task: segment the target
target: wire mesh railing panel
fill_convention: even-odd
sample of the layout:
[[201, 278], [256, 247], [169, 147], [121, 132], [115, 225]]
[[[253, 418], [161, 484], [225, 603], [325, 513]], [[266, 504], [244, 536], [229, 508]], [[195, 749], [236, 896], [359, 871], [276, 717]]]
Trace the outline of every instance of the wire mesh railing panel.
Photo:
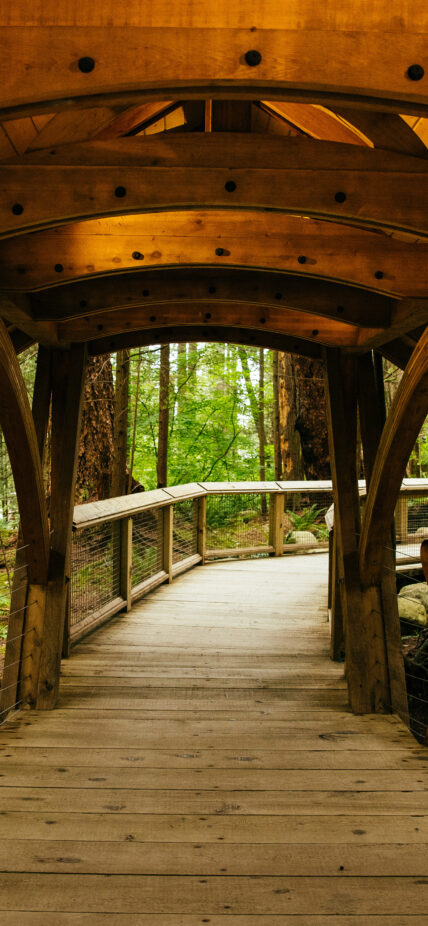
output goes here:
[[284, 502], [284, 545], [291, 550], [293, 546], [297, 545], [310, 548], [322, 543], [328, 543], [328, 529], [325, 519], [325, 514], [333, 503], [333, 492], [328, 490], [311, 492], [285, 493]]
[[106, 522], [98, 526], [90, 527], [73, 533], [72, 556], [71, 602], [71, 623], [72, 627], [98, 612], [116, 598], [120, 596], [120, 528], [118, 522]]
[[269, 495], [265, 493], [252, 494], [236, 493], [238, 494], [212, 495], [207, 496], [207, 520], [206, 543], [207, 551], [220, 549], [227, 550], [251, 548], [269, 545]]
[[420, 547], [423, 540], [428, 539], [428, 496], [414, 497], [404, 494], [400, 496], [397, 506], [395, 522], [396, 527], [397, 555], [397, 562], [406, 557], [418, 558], [420, 553]]
[[188, 499], [175, 504], [173, 510], [173, 539], [172, 562], [175, 564], [197, 553], [198, 526], [197, 523], [197, 509], [193, 499]]
[[139, 513], [133, 517], [132, 547], [132, 559], [131, 582], [133, 588], [160, 572], [163, 567], [162, 551], [163, 547], [163, 511], [159, 509], [152, 509]]

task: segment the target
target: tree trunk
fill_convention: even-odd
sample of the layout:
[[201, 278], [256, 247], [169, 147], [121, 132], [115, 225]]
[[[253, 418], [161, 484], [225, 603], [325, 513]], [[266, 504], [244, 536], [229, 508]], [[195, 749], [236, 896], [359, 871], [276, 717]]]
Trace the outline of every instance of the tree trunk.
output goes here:
[[296, 426], [298, 414], [297, 403], [297, 387], [293, 360], [291, 356], [282, 352], [278, 352], [279, 394], [279, 433], [282, 475], [285, 480], [299, 480], [303, 478], [303, 466], [300, 436]]
[[122, 350], [117, 352], [116, 383], [114, 407], [114, 449], [111, 492], [112, 497], [126, 495], [128, 486], [127, 469], [128, 408], [129, 404], [129, 377], [130, 355], [129, 350]]
[[300, 436], [305, 477], [309, 480], [323, 480], [331, 478], [327, 427], [325, 391], [322, 365], [319, 361], [293, 355], [292, 359], [296, 381], [298, 400], [298, 412], [295, 426]]
[[[266, 478], [265, 447], [266, 443], [265, 424], [265, 373], [264, 348], [259, 348], [259, 391], [258, 414], [258, 428], [259, 450], [259, 461], [260, 481], [264, 482]], [[265, 515], [267, 511], [266, 495], [262, 494], [262, 513]]]
[[101, 500], [109, 497], [112, 477], [113, 435], [113, 399], [114, 395], [112, 367], [110, 357], [92, 357], [88, 363], [85, 385], [76, 488], [76, 501]]
[[162, 344], [161, 349], [160, 376], [159, 387], [159, 421], [158, 444], [157, 473], [157, 481], [158, 489], [167, 486], [168, 466], [168, 439], [169, 417], [169, 391], [170, 369], [170, 348], [169, 344]]
[[282, 465], [280, 441], [280, 423], [279, 400], [279, 355], [277, 350], [272, 351], [272, 367], [273, 389], [273, 419], [272, 423], [274, 452], [274, 465], [275, 479], [279, 481], [282, 477]]

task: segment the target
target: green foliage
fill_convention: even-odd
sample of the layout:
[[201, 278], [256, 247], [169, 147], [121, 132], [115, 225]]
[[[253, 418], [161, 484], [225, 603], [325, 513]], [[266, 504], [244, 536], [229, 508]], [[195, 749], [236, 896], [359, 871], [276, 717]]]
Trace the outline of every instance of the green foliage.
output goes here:
[[324, 515], [326, 509], [318, 509], [315, 504], [306, 509], [296, 512], [289, 510], [285, 511], [295, 531], [310, 531], [315, 526], [318, 519]]

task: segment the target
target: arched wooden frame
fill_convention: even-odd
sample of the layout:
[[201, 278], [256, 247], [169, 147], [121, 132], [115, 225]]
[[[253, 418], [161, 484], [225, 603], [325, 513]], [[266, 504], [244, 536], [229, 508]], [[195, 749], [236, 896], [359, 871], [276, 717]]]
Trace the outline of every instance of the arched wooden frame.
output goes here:
[[[97, 338], [102, 333], [109, 337], [129, 331], [172, 326], [203, 325], [207, 327], [216, 326], [269, 330], [274, 333], [311, 340], [326, 345], [358, 349], [364, 341], [365, 329], [360, 329], [353, 325], [307, 312], [303, 313], [286, 307], [278, 306], [261, 308], [255, 305], [215, 302], [201, 302], [165, 304], [152, 309], [142, 306], [114, 310], [91, 317], [87, 316], [57, 325], [59, 343], [84, 342]], [[381, 329], [369, 329], [370, 335], [381, 335]]]
[[49, 549], [49, 533], [41, 461], [33, 417], [29, 403], [27, 392], [13, 346], [6, 331], [4, 323], [0, 320], [0, 422], [7, 446], [16, 490], [24, 545], [27, 549], [25, 560], [27, 565], [29, 584], [44, 584], [47, 580]]
[[173, 325], [160, 328], [154, 327], [150, 329], [135, 331], [106, 338], [99, 338], [88, 343], [88, 355], [93, 356], [112, 352], [125, 348], [130, 348], [165, 343], [205, 342], [232, 343], [278, 350], [295, 353], [313, 359], [322, 359], [322, 347], [310, 341], [279, 334], [269, 331], [238, 328], [231, 326], [212, 326], [192, 325], [184, 326]]
[[112, 143], [94, 143], [56, 149], [27, 156], [18, 163], [2, 165], [0, 172], [5, 191], [0, 196], [0, 236], [7, 237], [18, 232], [56, 226], [75, 220], [116, 214], [197, 209], [227, 209], [276, 212], [321, 218], [362, 227], [404, 231], [424, 238], [428, 238], [428, 163], [422, 159], [355, 146], [310, 139], [215, 133], [191, 133], [166, 138], [122, 139]]
[[345, 282], [377, 291], [415, 298], [426, 297], [426, 281], [420, 270], [427, 263], [427, 245], [394, 239], [382, 234], [299, 217], [269, 213], [248, 213], [229, 211], [183, 212], [123, 216], [89, 221], [17, 237], [0, 243], [0, 269], [2, 288], [11, 291], [32, 291], [60, 283], [118, 271], [174, 267], [233, 267], [293, 272], [301, 275]]
[[159, 93], [165, 99], [174, 99], [177, 93], [218, 96], [248, 94], [252, 99], [287, 98], [323, 102], [354, 102], [402, 111], [404, 102], [416, 112], [424, 112], [428, 103], [426, 83], [414, 68], [426, 60], [426, 16], [420, 6], [414, 21], [408, 4], [388, 4], [350, 6], [333, 20], [330, 8], [305, 0], [296, 7], [275, 3], [270, 6], [251, 1], [244, 12], [234, 4], [208, 2], [199, 9], [192, 4], [187, 11], [160, 0], [155, 11], [143, 4], [125, 11], [118, 4], [94, 2], [89, 15], [84, 6], [79, 14], [62, 0], [55, 5], [52, 1], [38, 7], [36, 16], [30, 3], [21, 3], [12, 16], [8, 11], [0, 17], [1, 30], [0, 61], [5, 62], [0, 73], [0, 108], [14, 112], [20, 107], [49, 107], [86, 96], [104, 100], [120, 95], [127, 99]]
[[407, 365], [393, 401], [381, 438], [372, 473], [367, 499], [360, 540], [360, 571], [363, 582], [367, 585], [375, 585], [379, 580], [384, 560], [385, 547], [388, 541], [396, 501], [401, 483], [409, 457], [423, 423], [428, 412], [428, 327], [427, 327]]
[[88, 316], [95, 319], [98, 314], [117, 309], [125, 310], [140, 307], [155, 309], [166, 304], [222, 302], [276, 308], [283, 306], [321, 315], [359, 326], [387, 328], [409, 305], [408, 300], [396, 300], [382, 294], [343, 284], [290, 274], [231, 268], [215, 267], [191, 271], [178, 269], [125, 273], [93, 278], [44, 290], [28, 297], [27, 310], [35, 323], [73, 320]]

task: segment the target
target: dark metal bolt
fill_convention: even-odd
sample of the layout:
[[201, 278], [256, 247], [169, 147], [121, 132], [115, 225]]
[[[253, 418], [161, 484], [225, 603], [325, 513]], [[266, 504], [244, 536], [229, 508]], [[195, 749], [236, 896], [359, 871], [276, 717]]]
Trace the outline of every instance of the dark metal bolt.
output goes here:
[[89, 73], [93, 71], [95, 66], [95, 62], [93, 58], [88, 56], [84, 56], [79, 59], [78, 64], [79, 70], [83, 73]]
[[18, 216], [22, 214], [24, 210], [24, 208], [20, 203], [16, 203], [12, 206], [12, 210], [11, 210], [14, 215]]
[[381, 280], [379, 279], [383, 279], [384, 275], [383, 271], [379, 270], [374, 273], [375, 278]]
[[263, 317], [261, 318], [259, 319], [261, 320], [259, 320], [261, 324], [265, 324], [266, 323], [266, 319]]
[[115, 188], [114, 195], [118, 198], [122, 198], [126, 196], [126, 188], [122, 186], [119, 186]]
[[83, 299], [80, 302], [80, 307], [85, 308], [87, 305], [87, 301]]
[[261, 63], [262, 57], [259, 51], [255, 50], [248, 50], [245, 55], [245, 61], [249, 67], [253, 67], [257, 66]]
[[220, 247], [218, 247], [217, 249], [216, 247], [215, 254], [218, 256], [223, 256], [224, 254], [224, 249]]
[[408, 68], [407, 73], [409, 79], [413, 81], [417, 81], [421, 80], [424, 76], [424, 68], [418, 64], [414, 64]]
[[142, 260], [144, 259], [144, 255], [140, 252], [138, 251], [134, 251], [132, 254], [133, 259], [136, 260]]
[[207, 312], [206, 314], [205, 312], [205, 319], [207, 320], [211, 319], [211, 313]]
[[281, 292], [278, 292], [275, 294], [275, 298], [278, 300], [282, 299], [282, 294]]
[[342, 313], [344, 312], [344, 307], [342, 306], [338, 306], [337, 308], [337, 312], [341, 314]]
[[340, 191], [336, 193], [334, 198], [337, 203], [342, 203], [346, 201], [347, 197], [345, 192]]
[[156, 318], [156, 316], [152, 315], [151, 317], [150, 315], [150, 320], [151, 322], [155, 322]]
[[146, 297], [150, 295], [150, 291], [146, 289], [142, 291], [142, 295], [145, 297]]
[[59, 263], [57, 263], [54, 268], [57, 273], [61, 273], [63, 270], [63, 265]]
[[315, 330], [312, 330], [312, 336], [314, 337], [318, 336], [319, 332], [317, 329], [313, 329]]
[[234, 192], [236, 189], [236, 184], [234, 181], [230, 180], [225, 183], [225, 190], [228, 192]]
[[216, 291], [216, 287], [214, 286], [210, 286], [208, 287], [208, 291], [210, 294], [214, 294]]
[[299, 256], [298, 256], [297, 260], [299, 264], [305, 264], [307, 260], [306, 256], [301, 255]]

